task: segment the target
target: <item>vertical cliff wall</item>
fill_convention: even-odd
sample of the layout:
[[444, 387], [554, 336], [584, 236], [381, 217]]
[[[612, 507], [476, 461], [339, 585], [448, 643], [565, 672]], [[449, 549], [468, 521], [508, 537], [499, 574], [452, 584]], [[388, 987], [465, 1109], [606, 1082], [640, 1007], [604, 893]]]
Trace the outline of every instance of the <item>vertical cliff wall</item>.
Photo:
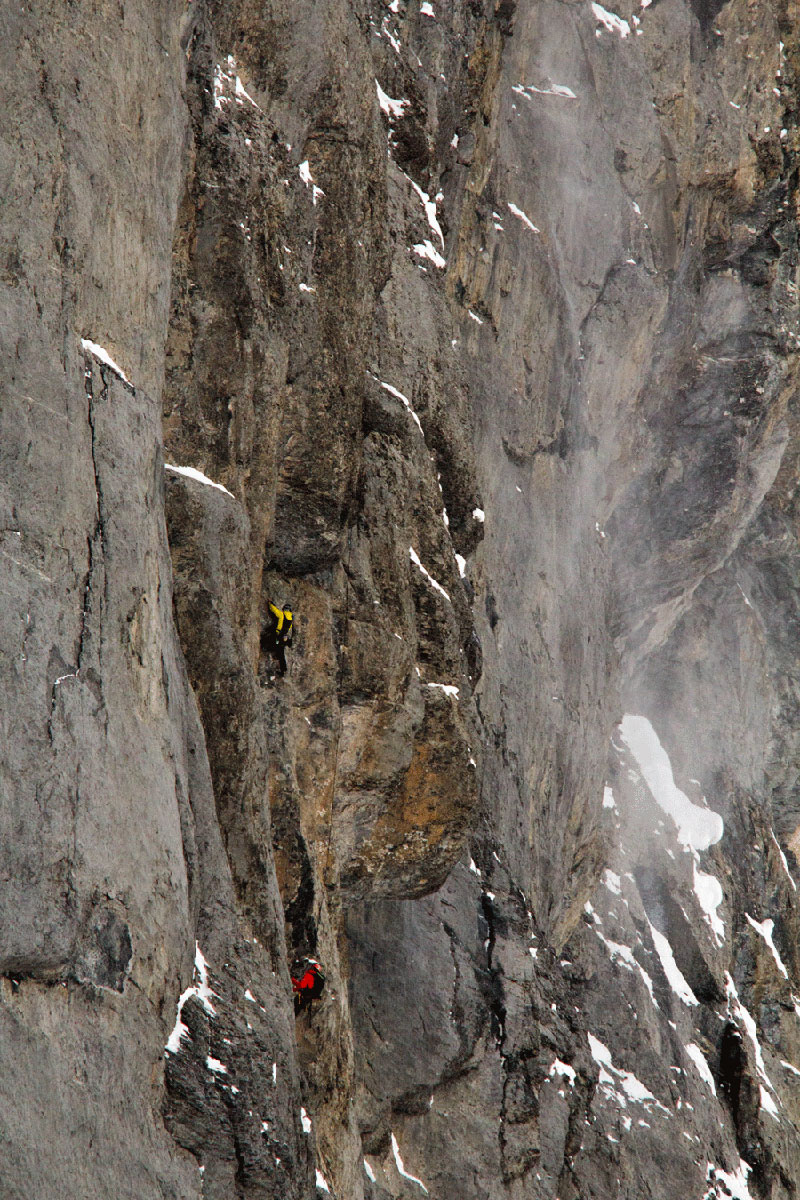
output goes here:
[[[774, 2], [658, 0], [613, 11], [585, 1], [459, 0], [87, 1], [0, 13], [2, 346], [2, 842], [0, 884], [0, 1194], [12, 1197], [470, 1197], [790, 1198], [798, 1188], [800, 1060], [795, 716], [798, 712], [796, 10]], [[288, 966], [303, 953], [323, 962], [327, 989], [312, 1011], [293, 1017]], [[295, 636], [285, 677], [263, 641], [270, 600], [295, 612]]]

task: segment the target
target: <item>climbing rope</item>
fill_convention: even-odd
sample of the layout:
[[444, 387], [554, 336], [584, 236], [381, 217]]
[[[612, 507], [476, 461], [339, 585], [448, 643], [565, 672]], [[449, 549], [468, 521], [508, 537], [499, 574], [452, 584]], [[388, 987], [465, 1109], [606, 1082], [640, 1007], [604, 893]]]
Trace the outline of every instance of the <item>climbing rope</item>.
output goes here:
[[[315, 901], [315, 924], [319, 923], [322, 905], [323, 890], [327, 889], [330, 864], [334, 812], [335, 790], [340, 757], [340, 750], [343, 727], [342, 708], [339, 698], [341, 694], [344, 668], [344, 658], [340, 645], [339, 661], [337, 675], [336, 695], [338, 710], [338, 717], [333, 768], [329, 792], [329, 814], [325, 858], [322, 876], [322, 887], [317, 894]], [[350, 573], [352, 553], [352, 525], [348, 530], [347, 566], [345, 570], [345, 595], [344, 612], [345, 634], [349, 620], [349, 607]]]

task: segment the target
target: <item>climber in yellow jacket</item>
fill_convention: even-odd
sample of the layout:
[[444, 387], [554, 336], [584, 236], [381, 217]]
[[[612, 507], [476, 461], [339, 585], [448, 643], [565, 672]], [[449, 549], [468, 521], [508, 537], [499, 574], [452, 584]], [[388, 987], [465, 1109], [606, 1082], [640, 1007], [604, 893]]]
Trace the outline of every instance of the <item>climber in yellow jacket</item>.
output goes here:
[[268, 653], [277, 658], [281, 676], [286, 675], [287, 667], [285, 649], [292, 644], [293, 628], [293, 612], [287, 609], [279, 608], [269, 601], [267, 622], [262, 632], [261, 641], [262, 653]]

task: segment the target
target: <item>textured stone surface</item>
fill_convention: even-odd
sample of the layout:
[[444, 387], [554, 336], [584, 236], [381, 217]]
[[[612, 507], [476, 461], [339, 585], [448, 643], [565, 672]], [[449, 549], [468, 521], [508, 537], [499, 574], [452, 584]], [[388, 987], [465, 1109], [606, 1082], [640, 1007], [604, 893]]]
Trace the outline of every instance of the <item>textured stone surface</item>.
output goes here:
[[[2, 375], [0, 505], [2, 727], [0, 925], [0, 1193], [13, 1197], [312, 1197], [438, 1197], [585, 1200], [794, 1196], [798, 1183], [800, 1100], [797, 739], [798, 714], [796, 12], [769, 0], [662, 0], [612, 13], [582, 0], [363, 0], [86, 3], [0, 14]], [[311, 1011], [293, 1020], [288, 966], [302, 952], [322, 960], [327, 990]], [[296, 614], [287, 676], [261, 645], [270, 600]], [[678, 787], [700, 823], [724, 819], [722, 836], [688, 847], [665, 806]], [[622, 714], [645, 717], [671, 763], [656, 782]]]

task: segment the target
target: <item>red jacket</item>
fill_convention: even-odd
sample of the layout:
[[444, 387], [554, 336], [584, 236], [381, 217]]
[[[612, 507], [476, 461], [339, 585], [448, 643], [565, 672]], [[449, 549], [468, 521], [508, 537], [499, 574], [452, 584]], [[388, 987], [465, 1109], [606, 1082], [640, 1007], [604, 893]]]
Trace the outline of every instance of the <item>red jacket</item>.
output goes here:
[[293, 990], [296, 993], [306, 989], [312, 989], [317, 985], [318, 977], [318, 973], [317, 969], [310, 966], [299, 980], [292, 977], [291, 981]]

